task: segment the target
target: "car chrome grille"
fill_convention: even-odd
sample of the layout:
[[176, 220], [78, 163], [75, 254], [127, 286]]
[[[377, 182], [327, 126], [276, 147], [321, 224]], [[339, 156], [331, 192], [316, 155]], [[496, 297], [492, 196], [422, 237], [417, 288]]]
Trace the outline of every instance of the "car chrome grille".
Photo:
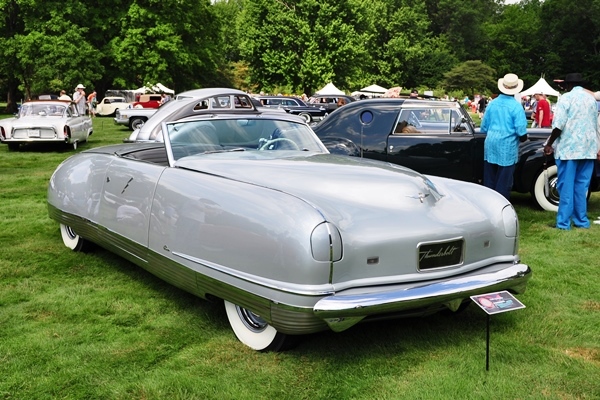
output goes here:
[[418, 270], [427, 270], [457, 266], [463, 263], [464, 247], [464, 239], [462, 238], [438, 242], [434, 242], [420, 243], [418, 247]]

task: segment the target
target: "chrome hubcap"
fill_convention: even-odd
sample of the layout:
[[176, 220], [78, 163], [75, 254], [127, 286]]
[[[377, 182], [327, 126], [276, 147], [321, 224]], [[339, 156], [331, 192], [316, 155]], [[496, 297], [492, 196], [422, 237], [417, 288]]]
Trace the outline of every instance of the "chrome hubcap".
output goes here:
[[246, 327], [250, 330], [254, 332], [260, 332], [264, 330], [269, 324], [265, 321], [258, 315], [246, 309], [236, 306], [240, 318]]

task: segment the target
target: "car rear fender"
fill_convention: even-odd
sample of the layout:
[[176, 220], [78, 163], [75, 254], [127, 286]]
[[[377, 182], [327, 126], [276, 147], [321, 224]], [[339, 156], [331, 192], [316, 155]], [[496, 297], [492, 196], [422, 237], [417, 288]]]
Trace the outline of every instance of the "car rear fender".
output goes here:
[[177, 168], [167, 168], [161, 177], [153, 201], [149, 234], [149, 249], [201, 273], [252, 291], [256, 290], [256, 286], [278, 288], [280, 292], [310, 291], [312, 287], [329, 284], [331, 277], [332, 262], [322, 260], [323, 248], [314, 243], [319, 240], [331, 241], [317, 227], [326, 222], [322, 214], [310, 204], [299, 198], [281, 191], [234, 180]]

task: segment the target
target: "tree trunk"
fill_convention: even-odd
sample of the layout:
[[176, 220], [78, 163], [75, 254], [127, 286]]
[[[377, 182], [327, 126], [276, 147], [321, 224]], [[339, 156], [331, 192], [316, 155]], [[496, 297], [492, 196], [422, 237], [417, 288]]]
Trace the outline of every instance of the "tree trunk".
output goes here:
[[5, 111], [6, 113], [13, 114], [18, 111], [18, 103], [24, 99], [20, 98], [19, 99], [18, 83], [16, 80], [10, 79], [8, 83], [7, 101], [7, 105]]

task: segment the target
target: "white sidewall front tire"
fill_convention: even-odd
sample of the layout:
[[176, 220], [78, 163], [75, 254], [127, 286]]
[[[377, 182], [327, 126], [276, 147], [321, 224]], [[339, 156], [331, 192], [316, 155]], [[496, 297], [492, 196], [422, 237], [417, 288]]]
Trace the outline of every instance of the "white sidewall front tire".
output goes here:
[[75, 233], [71, 228], [66, 225], [61, 223], [60, 226], [60, 230], [62, 239], [65, 246], [72, 250], [77, 251], [81, 248], [83, 240], [80, 236]]
[[241, 308], [230, 302], [224, 300], [227, 316], [231, 326], [236, 336], [242, 343], [255, 350], [261, 351], [269, 347], [274, 341], [277, 335], [277, 330], [270, 325], [267, 325], [260, 330], [254, 330], [246, 325], [240, 312]]

